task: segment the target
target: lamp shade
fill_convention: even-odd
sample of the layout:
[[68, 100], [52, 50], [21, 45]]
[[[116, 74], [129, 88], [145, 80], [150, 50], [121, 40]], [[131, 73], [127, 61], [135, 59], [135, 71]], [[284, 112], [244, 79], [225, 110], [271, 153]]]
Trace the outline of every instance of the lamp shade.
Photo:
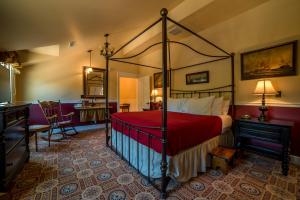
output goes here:
[[157, 97], [162, 96], [162, 90], [160, 89], [153, 89], [151, 93], [151, 96], [159, 96]]
[[261, 95], [263, 94], [268, 95], [275, 95], [277, 93], [272, 84], [270, 80], [260, 80], [262, 81], [258, 81], [256, 87], [254, 91], [254, 94]]
[[157, 96], [158, 92], [157, 89], [153, 89], [151, 93], [151, 96]]

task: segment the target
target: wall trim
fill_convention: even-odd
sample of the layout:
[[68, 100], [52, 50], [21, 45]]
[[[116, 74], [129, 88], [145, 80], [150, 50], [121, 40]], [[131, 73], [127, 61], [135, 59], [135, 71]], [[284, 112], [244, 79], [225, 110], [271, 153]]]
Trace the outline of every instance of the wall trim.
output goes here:
[[[82, 101], [82, 99], [79, 99], [75, 100], [61, 100], [61, 103], [71, 103], [75, 104], [83, 102]], [[17, 101], [18, 104], [18, 102], [22, 103], [25, 103], [38, 104], [38, 101], [36, 100], [32, 101]], [[105, 103], [105, 99], [96, 99], [96, 101], [94, 102]], [[118, 101], [115, 99], [110, 99], [109, 102], [113, 102], [114, 103]]]
[[299, 166], [300, 166], [300, 157], [299, 156], [291, 155], [290, 156], [290, 161], [291, 163], [296, 165]]
[[[300, 107], [300, 103], [268, 103], [268, 106], [279, 107]], [[243, 106], [259, 106], [262, 104], [260, 103], [255, 103], [243, 102], [239, 102], [234, 105]]]

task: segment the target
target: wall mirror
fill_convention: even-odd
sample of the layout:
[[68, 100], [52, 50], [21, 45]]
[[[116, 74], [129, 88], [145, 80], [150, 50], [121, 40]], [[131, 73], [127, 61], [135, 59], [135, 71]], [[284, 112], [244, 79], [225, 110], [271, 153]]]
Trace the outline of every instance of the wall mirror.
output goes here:
[[83, 69], [83, 77], [84, 95], [82, 95], [82, 98], [105, 98], [105, 69], [90, 67], [84, 66]]

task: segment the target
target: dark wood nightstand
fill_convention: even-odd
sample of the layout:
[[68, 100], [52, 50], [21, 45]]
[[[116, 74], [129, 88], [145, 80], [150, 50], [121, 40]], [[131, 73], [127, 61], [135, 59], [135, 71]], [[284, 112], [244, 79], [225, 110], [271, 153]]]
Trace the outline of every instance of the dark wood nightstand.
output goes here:
[[245, 120], [241, 119], [237, 119], [235, 122], [235, 146], [239, 149], [244, 150], [248, 150], [277, 159], [282, 161], [282, 173], [287, 176], [289, 168], [289, 149], [291, 133], [291, 130], [295, 123], [288, 121], [274, 120], [270, 120], [265, 122], [261, 122], [256, 119]]

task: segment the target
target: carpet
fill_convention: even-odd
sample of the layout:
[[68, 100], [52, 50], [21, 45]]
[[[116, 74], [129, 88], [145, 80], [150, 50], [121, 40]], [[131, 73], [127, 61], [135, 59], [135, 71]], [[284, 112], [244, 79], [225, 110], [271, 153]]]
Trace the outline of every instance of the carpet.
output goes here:
[[[129, 199], [146, 200], [159, 199], [159, 192], [116, 155], [110, 149], [105, 147], [105, 134], [103, 129], [82, 129], [78, 135], [56, 142], [52, 142], [50, 147], [47, 146], [47, 142], [39, 139], [39, 152], [35, 152], [34, 139], [30, 138], [30, 160], [16, 179], [13, 187], [9, 193], [12, 199], [35, 200], [75, 200], [83, 199], [87, 200], [98, 199], [102, 200], [106, 199], [117, 200]], [[300, 168], [290, 164], [289, 175], [286, 177], [281, 175], [281, 171], [280, 162], [253, 154], [246, 154], [244, 158], [238, 161], [237, 165], [226, 176], [220, 171], [211, 169], [186, 183], [179, 185], [174, 182], [170, 184], [171, 191], [168, 198], [170, 200], [178, 199], [183, 200], [191, 199], [198, 200], [211, 199], [209, 200], [224, 199], [232, 200], [235, 199], [240, 199], [244, 200], [251, 199], [275, 200], [280, 199], [300, 199]]]

